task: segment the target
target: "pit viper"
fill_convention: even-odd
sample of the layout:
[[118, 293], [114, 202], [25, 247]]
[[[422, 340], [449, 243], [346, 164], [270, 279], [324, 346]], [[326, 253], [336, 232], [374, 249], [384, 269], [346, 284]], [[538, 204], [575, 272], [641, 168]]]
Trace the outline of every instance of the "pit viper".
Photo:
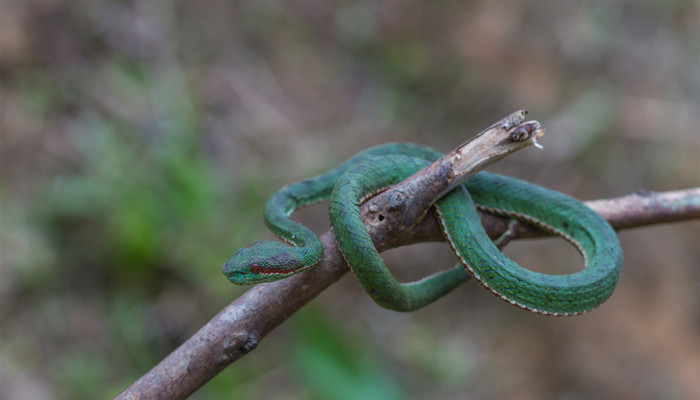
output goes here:
[[[580, 201], [570, 196], [517, 179], [486, 172], [479, 172], [435, 203], [434, 211], [444, 235], [463, 267], [448, 269], [412, 283], [400, 283], [392, 276], [374, 247], [360, 216], [359, 206], [366, 197], [399, 182], [443, 155], [428, 147], [407, 143], [390, 143], [365, 150], [325, 173], [287, 186], [275, 193], [267, 202], [264, 211], [266, 225], [277, 236], [290, 245], [272, 241], [260, 241], [239, 250], [224, 264], [223, 272], [232, 283], [243, 285], [274, 281], [293, 275], [313, 267], [321, 258], [323, 249], [319, 238], [306, 227], [290, 219], [290, 215], [299, 208], [329, 198], [329, 210], [332, 229], [341, 252], [361, 285], [380, 306], [399, 311], [412, 311], [431, 303], [472, 276], [488, 290], [509, 303], [534, 312], [550, 315], [575, 315], [591, 310], [610, 297], [620, 277], [622, 265], [622, 251], [615, 232], [608, 222]], [[503, 254], [489, 237], [481, 224], [477, 210], [525, 222], [564, 239], [573, 245], [583, 257], [584, 269], [570, 274], [553, 275], [534, 272], [520, 266]]]

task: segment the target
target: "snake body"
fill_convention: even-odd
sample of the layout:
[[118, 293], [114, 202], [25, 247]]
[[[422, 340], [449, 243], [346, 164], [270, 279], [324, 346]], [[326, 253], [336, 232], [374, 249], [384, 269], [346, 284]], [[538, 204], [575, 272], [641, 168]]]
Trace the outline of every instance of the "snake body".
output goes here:
[[[359, 205], [369, 195], [397, 183], [424, 167], [443, 154], [426, 147], [403, 143], [394, 143], [367, 149], [322, 175], [289, 185], [272, 196], [265, 208], [265, 221], [271, 231], [294, 247], [277, 242], [263, 241], [237, 251], [224, 266], [224, 274], [235, 284], [248, 284], [277, 280], [310, 268], [320, 260], [323, 248], [316, 235], [288, 217], [298, 208], [330, 197], [330, 216], [332, 228], [340, 249], [358, 280], [375, 301], [386, 308], [402, 311], [415, 310], [439, 298], [472, 275], [485, 287], [501, 298], [515, 305], [538, 313], [556, 315], [572, 315], [588, 311], [598, 306], [612, 294], [621, 273], [622, 252], [615, 232], [603, 218], [575, 198], [516, 179], [485, 172], [478, 173], [436, 203], [435, 212], [446, 239], [465, 268], [450, 269], [412, 283], [399, 283], [391, 275], [373, 245], [360, 216]], [[533, 272], [519, 266], [500, 252], [483, 229], [476, 209], [524, 221], [563, 238], [574, 245], [583, 256], [584, 269], [567, 275], [551, 275]]]

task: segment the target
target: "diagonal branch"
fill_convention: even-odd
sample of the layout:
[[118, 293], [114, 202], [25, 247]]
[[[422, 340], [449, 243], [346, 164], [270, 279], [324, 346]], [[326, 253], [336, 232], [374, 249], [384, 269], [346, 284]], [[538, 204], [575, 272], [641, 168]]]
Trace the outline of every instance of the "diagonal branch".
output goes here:
[[[184, 399], [207, 382], [227, 366], [256, 348], [258, 344], [267, 334], [349, 271], [331, 233], [327, 232], [321, 238], [324, 249], [323, 258], [317, 266], [309, 271], [280, 281], [258, 285], [253, 287], [222, 310], [189, 339], [118, 396], [117, 399]], [[603, 216], [617, 229], [623, 229], [662, 223], [700, 218], [700, 188], [666, 192], [654, 192], [644, 191], [617, 198], [591, 201], [586, 204]], [[443, 240], [441, 232], [435, 219], [430, 216], [400, 235], [385, 235], [390, 230], [372, 230], [376, 246], [379, 251], [414, 243]], [[482, 214], [482, 223], [490, 236], [496, 237], [508, 230], [508, 222], [500, 217]], [[539, 230], [523, 225], [514, 237], [529, 237], [541, 235]]]

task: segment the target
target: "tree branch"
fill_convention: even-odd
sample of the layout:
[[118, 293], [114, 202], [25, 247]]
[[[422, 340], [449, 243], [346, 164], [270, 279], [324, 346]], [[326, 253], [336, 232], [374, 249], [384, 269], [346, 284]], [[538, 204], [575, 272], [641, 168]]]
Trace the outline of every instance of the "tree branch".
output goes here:
[[[189, 339], [118, 396], [117, 399], [184, 399], [207, 382], [227, 366], [256, 348], [260, 341], [272, 330], [342, 277], [349, 270], [337, 247], [332, 232], [326, 232], [321, 238], [324, 249], [323, 258], [317, 266], [306, 272], [275, 282], [254, 286], [222, 310]], [[611, 223], [614, 228], [621, 229], [700, 218], [700, 188], [666, 192], [643, 191], [617, 198], [590, 201], [586, 203]], [[370, 229], [378, 251], [413, 243], [444, 240], [435, 218], [431, 216], [399, 235], [386, 235], [394, 229]], [[490, 236], [497, 237], [506, 231], [509, 222], [499, 217], [482, 214], [482, 223]], [[543, 232], [523, 224], [519, 229], [515, 238], [539, 236]], [[368, 202], [363, 216], [370, 214]]]

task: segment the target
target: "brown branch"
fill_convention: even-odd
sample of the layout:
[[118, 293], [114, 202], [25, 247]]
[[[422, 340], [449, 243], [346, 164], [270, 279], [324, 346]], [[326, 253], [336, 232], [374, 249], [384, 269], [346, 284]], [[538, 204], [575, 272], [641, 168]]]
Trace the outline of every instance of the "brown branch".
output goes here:
[[646, 190], [642, 190], [629, 195], [613, 199], [607, 199], [591, 201], [587, 203], [592, 209], [600, 214], [617, 229], [621, 229], [700, 218], [700, 188], [663, 192], [653, 192]]
[[[180, 399], [185, 398], [207, 382], [227, 366], [254, 349], [267, 334], [349, 271], [331, 233], [327, 232], [321, 238], [324, 248], [324, 255], [318, 266], [307, 272], [279, 281], [255, 286], [227, 306], [189, 339], [118, 396], [117, 399]], [[617, 198], [591, 201], [587, 204], [600, 213], [617, 229], [624, 229], [662, 223], [700, 218], [700, 188], [666, 192], [633, 194]], [[382, 251], [392, 247], [419, 242], [441, 240], [441, 233], [434, 218], [426, 218], [425, 222], [414, 228], [413, 235], [407, 235], [405, 243], [394, 243], [390, 238], [378, 242], [378, 249]], [[504, 232], [507, 226], [506, 220], [490, 215], [482, 215], [482, 222], [491, 236], [497, 236]]]
[[[255, 286], [227, 306], [189, 339], [118, 396], [117, 399], [184, 399], [207, 382], [227, 366], [256, 348], [259, 342], [271, 331], [303, 306], [341, 278], [348, 270], [331, 233], [327, 232], [321, 238], [324, 249], [323, 258], [317, 266], [307, 272], [279, 281]], [[586, 203], [603, 216], [617, 229], [621, 229], [696, 218], [700, 218], [700, 188], [658, 193], [645, 191], [617, 198], [593, 201]], [[388, 235], [389, 227], [370, 229], [378, 251], [413, 243], [443, 240], [439, 227], [433, 218], [429, 217], [400, 235]], [[482, 223], [491, 237], [500, 236], [507, 228], [507, 221], [491, 215], [482, 215]], [[535, 228], [523, 226], [518, 232], [517, 237], [537, 235]], [[364, 215], [370, 215], [368, 203]]]
[[[318, 266], [307, 272], [276, 282], [257, 285], [232, 302], [189, 339], [117, 397], [117, 399], [180, 399], [185, 398], [207, 382], [227, 366], [254, 349], [267, 334], [349, 271], [331, 233], [327, 232], [321, 238], [324, 248], [324, 255]], [[662, 223], [700, 218], [700, 187], [691, 189], [666, 192], [651, 192], [637, 193], [617, 198], [589, 201], [588, 205], [603, 216], [617, 229], [624, 229]], [[410, 235], [406, 235], [403, 244], [388, 238], [377, 243], [380, 251], [393, 247], [419, 242], [442, 240], [442, 235], [434, 218], [426, 218], [424, 222], [415, 227]], [[482, 222], [491, 236], [499, 236], [507, 227], [507, 220], [491, 215], [482, 215]], [[527, 236], [531, 236], [534, 230], [525, 228], [521, 231]]]

